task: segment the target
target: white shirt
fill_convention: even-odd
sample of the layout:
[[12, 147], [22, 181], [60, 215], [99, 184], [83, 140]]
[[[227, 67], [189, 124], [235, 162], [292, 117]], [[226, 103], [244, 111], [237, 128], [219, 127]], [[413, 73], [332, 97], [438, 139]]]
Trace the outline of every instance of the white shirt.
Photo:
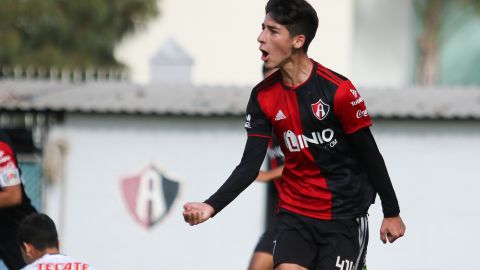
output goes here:
[[22, 270], [95, 270], [90, 265], [80, 261], [71, 258], [65, 255], [61, 254], [47, 254], [21, 269]]

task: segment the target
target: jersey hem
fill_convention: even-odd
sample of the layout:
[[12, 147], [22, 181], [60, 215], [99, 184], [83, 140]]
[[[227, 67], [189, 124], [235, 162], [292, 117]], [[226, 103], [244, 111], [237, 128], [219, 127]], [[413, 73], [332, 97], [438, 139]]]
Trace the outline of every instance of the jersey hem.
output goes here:
[[329, 220], [339, 220], [352, 219], [360, 217], [367, 215], [368, 212], [361, 213], [355, 214], [342, 215], [322, 214], [314, 215], [316, 214], [307, 214], [301, 211], [295, 210], [297, 209], [289, 208], [284, 206], [280, 206], [279, 208], [279, 212], [282, 211], [290, 212], [294, 214], [311, 218], [315, 219], [331, 221]]

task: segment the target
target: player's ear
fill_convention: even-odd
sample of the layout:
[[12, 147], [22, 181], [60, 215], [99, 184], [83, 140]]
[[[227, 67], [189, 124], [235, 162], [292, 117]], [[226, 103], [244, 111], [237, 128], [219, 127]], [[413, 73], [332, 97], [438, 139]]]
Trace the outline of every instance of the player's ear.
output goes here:
[[26, 251], [28, 247], [28, 243], [24, 242], [22, 242], [21, 245], [22, 250]]
[[35, 255], [36, 250], [32, 244], [26, 242], [22, 242], [21, 245], [21, 253], [24, 260], [24, 261], [28, 263], [28, 264], [32, 262], [37, 258]]
[[22, 242], [22, 243], [21, 247], [23, 252], [28, 256], [32, 255], [33, 249], [33, 245], [26, 242]]
[[301, 34], [300, 35], [296, 35], [293, 39], [293, 46], [295, 49], [299, 49], [302, 48], [305, 43], [305, 35]]

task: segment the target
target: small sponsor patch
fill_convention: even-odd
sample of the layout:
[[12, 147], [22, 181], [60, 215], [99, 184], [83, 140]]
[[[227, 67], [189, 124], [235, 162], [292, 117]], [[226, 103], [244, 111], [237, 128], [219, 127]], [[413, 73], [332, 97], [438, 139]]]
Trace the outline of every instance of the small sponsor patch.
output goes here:
[[360, 97], [354, 101], [352, 101], [350, 102], [352, 106], [355, 106], [365, 101], [362, 99], [364, 98]]
[[246, 117], [245, 128], [251, 128], [251, 122], [250, 124], [251, 119], [251, 115], [249, 113]]
[[1, 187], [5, 187], [17, 185], [21, 183], [20, 176], [18, 169], [14, 167], [8, 166], [6, 168], [0, 169], [0, 185]]
[[368, 112], [365, 108], [365, 110], [358, 110], [356, 113], [356, 117], [359, 118], [366, 117], [368, 116]]
[[11, 157], [9, 156], [3, 156], [1, 157], [0, 158], [0, 165], [8, 162], [11, 161]]

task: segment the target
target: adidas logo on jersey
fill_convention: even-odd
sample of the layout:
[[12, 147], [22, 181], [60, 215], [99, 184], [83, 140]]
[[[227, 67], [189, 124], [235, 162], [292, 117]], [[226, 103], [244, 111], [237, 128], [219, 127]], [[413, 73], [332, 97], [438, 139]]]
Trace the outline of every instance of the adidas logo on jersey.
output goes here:
[[358, 96], [358, 94], [356, 90], [352, 89], [350, 89], [350, 91], [355, 98], [359, 97]]
[[281, 120], [286, 119], [286, 117], [284, 113], [280, 110], [277, 112], [276, 118], [275, 116], [275, 121], [277, 121]]

